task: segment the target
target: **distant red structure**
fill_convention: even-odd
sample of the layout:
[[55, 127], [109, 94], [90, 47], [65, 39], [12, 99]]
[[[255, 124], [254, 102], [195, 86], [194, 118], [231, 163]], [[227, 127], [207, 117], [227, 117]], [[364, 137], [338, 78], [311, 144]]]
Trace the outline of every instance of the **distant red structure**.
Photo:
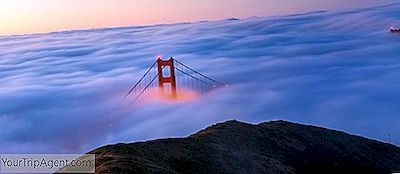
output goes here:
[[[177, 89], [175, 73], [174, 60], [172, 57], [168, 60], [163, 60], [160, 58], [157, 59], [158, 75], [158, 83], [160, 91], [162, 95], [167, 96], [173, 98], [177, 98]], [[169, 69], [169, 73], [167, 77], [166, 74], [163, 73], [163, 69], [168, 67]], [[166, 87], [169, 92], [166, 92]], [[167, 87], [165, 86], [170, 85]]]

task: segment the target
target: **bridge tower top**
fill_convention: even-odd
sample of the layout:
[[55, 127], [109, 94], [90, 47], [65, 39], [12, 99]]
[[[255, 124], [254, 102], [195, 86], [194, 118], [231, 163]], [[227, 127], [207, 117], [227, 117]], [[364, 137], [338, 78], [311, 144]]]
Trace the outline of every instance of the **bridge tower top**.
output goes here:
[[[175, 73], [174, 60], [172, 57], [168, 60], [163, 60], [160, 58], [157, 59], [158, 79], [158, 84], [160, 91], [161, 95], [168, 97], [175, 98], [177, 98], [177, 89]], [[168, 92], [165, 91], [168, 90]]]

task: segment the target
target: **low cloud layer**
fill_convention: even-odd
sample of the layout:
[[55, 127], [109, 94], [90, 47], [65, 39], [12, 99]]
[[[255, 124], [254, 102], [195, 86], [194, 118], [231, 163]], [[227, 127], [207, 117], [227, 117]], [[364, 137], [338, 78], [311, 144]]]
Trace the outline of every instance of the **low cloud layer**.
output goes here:
[[[45, 34], [0, 37], [0, 115], [0, 153], [60, 153], [65, 152], [72, 153], [85, 152], [99, 146], [112, 143], [139, 141], [164, 137], [185, 136], [213, 123], [233, 119], [256, 123], [270, 120], [281, 119], [333, 128], [384, 141], [391, 137], [391, 142], [400, 145], [400, 68], [399, 57], [400, 35], [390, 35], [387, 30], [390, 26], [400, 25], [400, 3], [385, 6], [340, 12], [316, 12], [307, 14], [260, 18], [165, 25], [61, 32]], [[118, 102], [131, 86], [153, 62], [157, 54], [174, 57], [201, 72], [229, 84], [229, 88], [221, 88], [202, 95], [199, 99], [176, 103], [153, 102], [134, 106]]]

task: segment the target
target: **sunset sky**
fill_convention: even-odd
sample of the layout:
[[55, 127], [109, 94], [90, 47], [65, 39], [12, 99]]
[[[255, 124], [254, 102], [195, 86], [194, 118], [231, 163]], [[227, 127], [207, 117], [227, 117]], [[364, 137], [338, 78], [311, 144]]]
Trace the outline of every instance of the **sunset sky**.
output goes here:
[[6, 35], [47, 32], [65, 30], [123, 26], [156, 24], [163, 23], [188, 22], [203, 20], [215, 20], [233, 17], [243, 18], [251, 16], [265, 16], [304, 12], [304, 11], [341, 9], [376, 5], [392, 1], [386, 0], [288, 0], [283, 1], [271, 0], [150, 0], [152, 1], [144, 0], [0, 0], [0, 35]]

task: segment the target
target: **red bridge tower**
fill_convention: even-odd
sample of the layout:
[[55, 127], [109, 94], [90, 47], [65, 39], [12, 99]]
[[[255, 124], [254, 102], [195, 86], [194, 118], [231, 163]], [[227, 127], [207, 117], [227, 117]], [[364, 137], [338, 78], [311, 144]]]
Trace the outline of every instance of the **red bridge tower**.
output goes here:
[[[171, 57], [170, 59], [165, 61], [160, 58], [157, 59], [158, 73], [158, 81], [160, 93], [165, 96], [173, 98], [177, 98], [177, 91], [175, 74], [174, 59]], [[167, 94], [165, 90], [166, 89], [170, 91]], [[167, 73], [169, 74], [163, 74], [163, 72]]]

